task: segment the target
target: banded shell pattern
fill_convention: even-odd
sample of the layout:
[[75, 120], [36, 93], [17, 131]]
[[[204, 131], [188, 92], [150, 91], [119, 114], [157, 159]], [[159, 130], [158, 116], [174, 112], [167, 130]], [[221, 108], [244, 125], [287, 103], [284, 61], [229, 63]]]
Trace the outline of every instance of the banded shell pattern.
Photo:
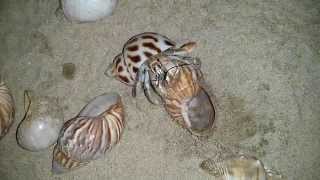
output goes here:
[[14, 120], [15, 113], [15, 109], [14, 102], [13, 98], [8, 88], [4, 82], [0, 82], [0, 139], [6, 135], [12, 124]]
[[61, 173], [69, 171], [88, 163], [92, 160], [100, 158], [110, 149], [119, 142], [121, 136], [125, 125], [124, 116], [124, 109], [119, 94], [103, 94], [96, 97], [92, 100], [82, 109], [78, 115], [65, 123], [61, 131], [57, 144], [54, 148], [52, 169], [53, 173]]
[[210, 97], [206, 91], [199, 82], [201, 78], [192, 65], [188, 66], [180, 66], [177, 71], [174, 75], [172, 74], [168, 76], [169, 81], [167, 81], [163, 97], [165, 109], [169, 114], [173, 120], [177, 121], [179, 124], [188, 129], [195, 135], [203, 135], [207, 134], [206, 130], [210, 130], [213, 126], [215, 115], [215, 111]]
[[150, 89], [155, 89], [161, 97], [164, 102], [164, 106], [173, 120], [187, 129], [193, 134], [198, 136], [207, 135], [212, 128], [215, 117], [215, 110], [210, 97], [204, 87], [204, 81], [202, 73], [200, 69], [200, 60], [192, 57], [186, 56], [187, 53], [191, 52], [196, 45], [194, 42], [190, 42], [183, 45], [179, 48], [171, 48], [159, 54], [150, 57], [140, 68], [138, 76], [141, 82], [147, 98], [149, 99], [149, 93]]

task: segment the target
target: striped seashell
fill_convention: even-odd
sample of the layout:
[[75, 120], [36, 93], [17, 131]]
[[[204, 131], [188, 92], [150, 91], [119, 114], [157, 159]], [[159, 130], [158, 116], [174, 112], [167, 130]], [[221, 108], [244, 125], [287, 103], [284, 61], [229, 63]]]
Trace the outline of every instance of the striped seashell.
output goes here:
[[7, 133], [9, 129], [13, 123], [15, 114], [15, 110], [14, 101], [12, 96], [8, 88], [5, 84], [4, 82], [0, 82], [0, 139], [7, 134]]
[[[140, 79], [146, 79], [145, 76], [151, 76], [147, 79], [151, 79], [151, 83], [161, 97], [164, 103], [164, 107], [173, 120], [187, 129], [193, 134], [198, 136], [207, 135], [212, 128], [215, 117], [215, 110], [210, 97], [204, 87], [204, 82], [203, 75], [200, 69], [200, 62], [197, 58], [193, 58], [185, 55], [187, 53], [191, 52], [196, 45], [194, 42], [190, 42], [183, 45], [179, 48], [172, 48], [167, 50], [160, 54], [150, 57], [146, 63], [141, 67], [149, 70], [147, 74], [139, 74], [139, 77], [143, 77]], [[145, 84], [149, 82], [142, 82], [146, 88]], [[144, 72], [142, 69], [140, 72]]]
[[217, 161], [210, 159], [205, 160], [200, 164], [200, 168], [209, 174], [213, 176], [218, 180], [282, 180], [287, 179], [279, 173], [275, 171], [267, 169], [262, 162], [255, 157], [251, 156], [239, 155], [229, 157], [222, 160], [217, 160]]
[[157, 54], [169, 48], [174, 47], [176, 43], [165, 36], [158, 33], [150, 32], [143, 32], [145, 33], [138, 34], [130, 38], [125, 44], [121, 53], [117, 55], [107, 69], [105, 73], [108, 77], [113, 77], [126, 85], [133, 86], [136, 80], [136, 76], [139, 68], [149, 57]]
[[207, 131], [211, 130], [215, 117], [215, 110], [212, 102], [210, 97], [200, 82], [202, 81], [202, 75], [200, 71], [196, 70], [194, 66], [191, 65], [185, 66], [182, 65], [177, 67], [177, 69], [174, 74], [168, 73], [166, 85], [163, 89], [165, 90], [163, 97], [165, 109], [174, 121], [191, 131], [191, 133], [199, 136], [207, 134]]
[[54, 150], [52, 169], [53, 173], [61, 173], [69, 171], [88, 163], [93, 160], [100, 158], [119, 141], [123, 131], [125, 123], [124, 118], [124, 109], [119, 94], [104, 94], [96, 97], [84, 107], [76, 117], [66, 122], [63, 127], [60, 133], [57, 144]]

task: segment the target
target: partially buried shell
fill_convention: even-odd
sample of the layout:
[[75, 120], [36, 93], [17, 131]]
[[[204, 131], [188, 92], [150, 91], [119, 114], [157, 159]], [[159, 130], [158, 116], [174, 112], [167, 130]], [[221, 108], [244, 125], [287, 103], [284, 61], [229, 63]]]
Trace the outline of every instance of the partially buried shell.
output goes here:
[[5, 84], [6, 83], [0, 81], [0, 139], [7, 134], [8, 131], [12, 124], [14, 119], [15, 111], [14, 101], [12, 96], [8, 88]]
[[218, 180], [283, 180], [286, 178], [274, 171], [266, 169], [261, 161], [254, 157], [250, 156], [240, 155], [236, 155], [219, 161], [215, 161], [211, 159], [207, 159], [200, 164], [200, 168], [212, 175]]
[[222, 161], [216, 162], [212, 160], [207, 160], [203, 162], [200, 166], [203, 170], [207, 171], [210, 174], [214, 176], [219, 180], [253, 180], [267, 180], [267, 176], [263, 165], [262, 162], [253, 157], [249, 157], [241, 155], [242, 156], [236, 157], [231, 157], [227, 159]]
[[124, 117], [124, 111], [120, 96], [117, 94], [114, 93], [110, 94], [103, 94], [94, 98], [84, 107], [76, 117], [71, 119], [65, 123], [60, 133], [57, 144], [54, 150], [53, 156], [52, 173], [63, 173], [74, 169], [101, 157], [105, 154], [105, 152], [119, 142], [125, 124]]
[[18, 127], [17, 132], [17, 140], [19, 145], [23, 148], [30, 151], [39, 151], [47, 148], [56, 142], [61, 128], [63, 124], [63, 114], [61, 109], [58, 103], [58, 99], [54, 97], [41, 96], [37, 96], [33, 95], [31, 91], [26, 90], [24, 93], [25, 107], [25, 115]]

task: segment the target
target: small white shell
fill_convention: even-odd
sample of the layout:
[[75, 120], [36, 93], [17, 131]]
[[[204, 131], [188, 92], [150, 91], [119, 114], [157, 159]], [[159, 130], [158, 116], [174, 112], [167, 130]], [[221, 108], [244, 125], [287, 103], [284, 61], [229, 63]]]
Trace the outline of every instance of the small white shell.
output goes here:
[[116, 6], [117, 2], [117, 0], [62, 0], [61, 3], [65, 16], [71, 21], [80, 22], [91, 22], [96, 21], [112, 14], [113, 11]]
[[125, 125], [123, 105], [120, 96], [117, 94], [104, 94], [96, 97], [84, 107], [76, 117], [71, 119], [64, 124], [62, 129], [56, 146], [53, 153], [52, 172], [55, 173], [62, 173], [70, 171], [101, 157], [110, 149], [119, 142], [121, 136]]
[[17, 140], [19, 145], [23, 148], [30, 151], [39, 151], [47, 148], [51, 145], [55, 143], [58, 137], [61, 128], [63, 124], [63, 116], [61, 108], [59, 107], [57, 99], [52, 97], [40, 97], [36, 99], [30, 99], [33, 98], [29, 96], [30, 91], [25, 91], [25, 108], [26, 112], [23, 119], [19, 125], [17, 131]]
[[5, 84], [6, 83], [0, 82], [0, 139], [7, 133], [13, 122], [15, 113], [15, 110], [13, 98], [9, 90]]

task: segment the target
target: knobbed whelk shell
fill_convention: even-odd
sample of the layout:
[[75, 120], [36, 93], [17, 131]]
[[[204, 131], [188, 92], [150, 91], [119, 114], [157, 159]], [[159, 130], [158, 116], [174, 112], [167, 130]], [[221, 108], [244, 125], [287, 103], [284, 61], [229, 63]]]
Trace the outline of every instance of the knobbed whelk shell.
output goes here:
[[57, 144], [55, 147], [53, 155], [52, 172], [55, 173], [63, 173], [74, 169], [101, 157], [119, 141], [123, 131], [125, 123], [124, 118], [124, 108], [120, 96], [117, 94], [114, 93], [110, 94], [103, 94], [94, 98], [82, 109], [78, 115], [65, 123], [60, 133]]
[[51, 97], [37, 97], [32, 96], [30, 91], [24, 91], [25, 109], [25, 115], [18, 127], [17, 132], [17, 140], [19, 145], [23, 148], [30, 151], [39, 151], [47, 148], [51, 145], [55, 143], [58, 137], [61, 128], [63, 124], [63, 116], [62, 111], [58, 104], [58, 99]]
[[12, 96], [8, 88], [5, 84], [4, 82], [0, 82], [0, 139], [4, 136], [5, 136], [12, 124], [14, 119], [15, 112], [14, 101]]

